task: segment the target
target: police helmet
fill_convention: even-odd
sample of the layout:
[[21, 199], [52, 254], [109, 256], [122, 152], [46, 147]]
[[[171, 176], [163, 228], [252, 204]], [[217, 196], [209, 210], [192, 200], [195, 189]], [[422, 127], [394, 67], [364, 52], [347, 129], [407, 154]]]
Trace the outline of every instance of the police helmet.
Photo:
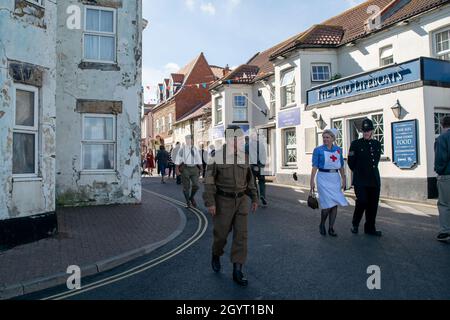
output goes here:
[[369, 132], [374, 130], [375, 129], [374, 126], [373, 121], [369, 119], [365, 119], [362, 124], [362, 131], [365, 132]]

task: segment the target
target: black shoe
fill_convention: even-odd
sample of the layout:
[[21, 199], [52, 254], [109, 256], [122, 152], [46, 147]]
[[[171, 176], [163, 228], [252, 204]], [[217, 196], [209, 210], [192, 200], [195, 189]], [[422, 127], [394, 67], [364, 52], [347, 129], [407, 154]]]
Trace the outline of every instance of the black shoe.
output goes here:
[[354, 234], [358, 234], [359, 232], [359, 228], [354, 226], [353, 226], [351, 230], [352, 233]]
[[326, 229], [324, 225], [320, 225], [320, 233], [322, 236], [326, 236], [327, 234]]
[[450, 239], [450, 234], [446, 233], [442, 233], [437, 236], [437, 240], [441, 242], [448, 242]]
[[198, 206], [194, 198], [193, 197], [190, 201], [191, 204], [193, 208], [198, 208]]
[[374, 231], [365, 231], [365, 234], [368, 235], [376, 237], [382, 237], [382, 232], [380, 231], [376, 231], [376, 230]]
[[240, 264], [234, 264], [233, 279], [237, 284], [243, 287], [247, 287], [248, 285], [248, 281], [245, 277], [242, 271], [242, 267], [244, 267]]
[[215, 273], [219, 273], [221, 270], [221, 264], [220, 257], [218, 256], [213, 255], [212, 260], [212, 268]]
[[267, 207], [268, 205], [268, 204], [265, 198], [263, 197], [261, 197], [261, 202], [263, 207]]
[[186, 208], [189, 209], [193, 208], [192, 207], [192, 204], [189, 200], [186, 204]]
[[330, 236], [335, 237], [337, 237], [338, 236], [334, 229], [332, 228], [330, 228], [328, 232]]

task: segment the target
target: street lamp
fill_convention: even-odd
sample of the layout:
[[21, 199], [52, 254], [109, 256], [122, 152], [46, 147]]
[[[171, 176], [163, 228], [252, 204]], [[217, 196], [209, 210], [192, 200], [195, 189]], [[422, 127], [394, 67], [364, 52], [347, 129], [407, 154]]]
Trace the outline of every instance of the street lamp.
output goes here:
[[399, 101], [398, 99], [396, 103], [391, 109], [393, 111], [394, 115], [397, 119], [401, 119], [403, 110], [404, 110], [401, 105]]
[[325, 129], [327, 125], [323, 119], [322, 115], [320, 115], [319, 119], [316, 120], [316, 124], [317, 126], [320, 130], [324, 130]]

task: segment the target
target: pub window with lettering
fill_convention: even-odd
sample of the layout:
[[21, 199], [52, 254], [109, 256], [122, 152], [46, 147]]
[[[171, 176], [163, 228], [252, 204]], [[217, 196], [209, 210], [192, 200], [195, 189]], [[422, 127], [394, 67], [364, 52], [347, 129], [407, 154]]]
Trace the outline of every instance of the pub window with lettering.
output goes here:
[[86, 171], [109, 171], [115, 169], [116, 157], [116, 119], [114, 115], [84, 114], [82, 124], [82, 168]]
[[38, 173], [38, 156], [39, 134], [39, 101], [38, 88], [30, 86], [16, 84], [15, 89], [15, 108], [14, 117], [13, 140], [13, 175], [18, 178], [37, 177]]

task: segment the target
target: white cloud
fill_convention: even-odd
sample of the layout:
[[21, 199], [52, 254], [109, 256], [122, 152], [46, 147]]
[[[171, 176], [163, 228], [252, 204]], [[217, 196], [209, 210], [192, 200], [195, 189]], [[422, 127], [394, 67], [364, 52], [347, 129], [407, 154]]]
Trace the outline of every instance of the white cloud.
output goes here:
[[196, 6], [195, 0], [185, 0], [185, 4], [188, 8], [190, 11], [194, 11], [195, 9], [195, 4]]
[[215, 15], [216, 13], [216, 9], [214, 5], [210, 2], [208, 3], [202, 3], [200, 7], [200, 10], [205, 13], [211, 15]]

